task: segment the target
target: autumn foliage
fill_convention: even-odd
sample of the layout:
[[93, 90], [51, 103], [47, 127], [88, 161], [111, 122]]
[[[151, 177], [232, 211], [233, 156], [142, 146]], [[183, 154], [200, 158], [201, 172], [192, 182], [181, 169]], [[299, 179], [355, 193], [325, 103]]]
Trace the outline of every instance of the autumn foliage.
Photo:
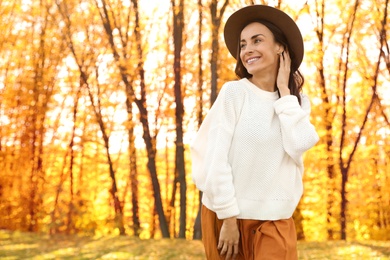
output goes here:
[[221, 33], [225, 19], [237, 8], [250, 4], [266, 4], [275, 5], [290, 14], [302, 30], [305, 41], [305, 57], [301, 70], [305, 78], [304, 92], [310, 96], [312, 103], [312, 120], [321, 138], [320, 142], [305, 155], [305, 193], [295, 215], [299, 239], [314, 240], [341, 239], [390, 239], [390, 43], [389, 1], [287, 0], [274, 1], [214, 0], [30, 0], [0, 1], [0, 147], [0, 229], [37, 232], [52, 234], [125, 234], [145, 238], [173, 237], [199, 238], [199, 194], [191, 180], [191, 164], [188, 146], [224, 81], [235, 79], [233, 71], [235, 62], [225, 49]]

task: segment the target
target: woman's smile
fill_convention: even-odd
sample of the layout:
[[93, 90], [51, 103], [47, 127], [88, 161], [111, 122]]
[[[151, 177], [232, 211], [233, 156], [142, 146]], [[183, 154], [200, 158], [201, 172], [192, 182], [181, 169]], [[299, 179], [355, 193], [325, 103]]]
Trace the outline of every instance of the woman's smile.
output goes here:
[[257, 57], [251, 57], [248, 59], [246, 61], [247, 64], [250, 65], [254, 63], [260, 59], [260, 56], [255, 56]]

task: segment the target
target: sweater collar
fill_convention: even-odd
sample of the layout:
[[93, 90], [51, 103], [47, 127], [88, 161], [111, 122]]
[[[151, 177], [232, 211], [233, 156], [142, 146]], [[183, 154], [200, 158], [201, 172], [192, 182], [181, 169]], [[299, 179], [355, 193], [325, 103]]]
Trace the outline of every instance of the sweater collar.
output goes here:
[[273, 100], [277, 100], [279, 97], [279, 95], [277, 91], [273, 92], [266, 91], [259, 88], [251, 82], [246, 78], [243, 78], [239, 81], [241, 81], [254, 92], [257, 94], [255, 95], [261, 96], [261, 97]]

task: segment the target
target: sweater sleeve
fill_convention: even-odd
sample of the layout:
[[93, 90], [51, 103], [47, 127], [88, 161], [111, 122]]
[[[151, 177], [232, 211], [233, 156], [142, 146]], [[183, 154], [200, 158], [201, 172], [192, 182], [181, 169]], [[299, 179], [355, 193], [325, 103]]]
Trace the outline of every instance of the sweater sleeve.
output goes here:
[[302, 95], [302, 104], [300, 107], [297, 97], [292, 95], [288, 95], [277, 100], [274, 105], [275, 111], [279, 117], [281, 128], [283, 144], [286, 153], [298, 164], [302, 164], [302, 157], [303, 153], [311, 148], [318, 142], [319, 138], [314, 127], [310, 121], [310, 114], [311, 108], [309, 99], [306, 95]]
[[221, 219], [239, 215], [239, 211], [236, 199], [231, 166], [228, 161], [228, 156], [235, 126], [239, 113], [236, 102], [240, 99], [236, 96], [235, 89], [238, 86], [224, 86], [221, 90], [215, 102], [203, 122], [191, 146], [192, 164], [192, 174], [193, 180], [198, 189], [202, 191], [207, 198], [212, 202], [212, 206], [220, 220]]

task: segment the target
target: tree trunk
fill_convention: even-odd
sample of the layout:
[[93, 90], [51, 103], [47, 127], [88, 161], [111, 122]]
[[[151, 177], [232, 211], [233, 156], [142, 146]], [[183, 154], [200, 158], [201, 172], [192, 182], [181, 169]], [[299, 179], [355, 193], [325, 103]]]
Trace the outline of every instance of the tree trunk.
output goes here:
[[[203, 71], [202, 67], [203, 63], [202, 46], [202, 33], [203, 13], [202, 9], [203, 7], [202, 0], [198, 0], [199, 25], [198, 34], [198, 80], [197, 103], [197, 117], [198, 129], [201, 125], [203, 120]], [[202, 238], [201, 225], [201, 209], [202, 205], [201, 198], [201, 193], [199, 190], [199, 197], [198, 201], [199, 205], [197, 215], [194, 223], [193, 230], [193, 239], [198, 239], [198, 240]]]
[[201, 211], [202, 205], [201, 201], [202, 193], [203, 192], [199, 191], [199, 204], [198, 211], [197, 215], [195, 219], [194, 228], [193, 239], [199, 240], [202, 239], [202, 235], [201, 220]]
[[185, 160], [184, 155], [183, 132], [183, 120], [184, 112], [181, 79], [181, 54], [183, 42], [184, 9], [184, 0], [180, 0], [178, 5], [172, 0], [173, 14], [173, 30], [174, 52], [174, 62], [173, 66], [175, 78], [174, 89], [176, 107], [175, 110], [176, 132], [176, 157], [175, 162], [176, 168], [175, 170], [178, 182], [180, 186], [180, 218], [179, 238], [185, 238], [186, 228], [186, 192], [187, 188], [186, 181]]
[[140, 233], [140, 229], [141, 225], [139, 217], [139, 209], [138, 186], [138, 180], [137, 163], [136, 165], [137, 160], [137, 156], [136, 152], [135, 141], [133, 115], [132, 111], [133, 107], [131, 97], [127, 97], [126, 102], [127, 112], [128, 116], [128, 120], [130, 125], [128, 130], [129, 148], [130, 175], [129, 177], [131, 193], [132, 211], [133, 233], [134, 237], [139, 237]]
[[73, 229], [73, 222], [72, 217], [73, 219], [74, 203], [74, 164], [75, 156], [74, 147], [74, 143], [76, 132], [76, 125], [78, 109], [78, 104], [80, 97], [81, 90], [81, 86], [79, 86], [79, 87], [76, 94], [75, 103], [73, 109], [73, 124], [71, 138], [69, 145], [68, 152], [70, 153], [69, 172], [70, 183], [69, 192], [70, 198], [68, 207], [68, 219], [66, 231], [67, 234], [70, 234], [72, 229]]
[[[127, 94], [133, 97], [140, 113], [140, 118], [143, 129], [143, 138], [145, 143], [148, 156], [148, 161], [147, 165], [151, 176], [154, 198], [156, 206], [156, 210], [158, 215], [161, 230], [163, 238], [169, 238], [170, 235], [166, 218], [162, 202], [160, 185], [158, 179], [156, 165], [156, 155], [155, 138], [152, 138], [148, 121], [148, 111], [146, 105], [146, 96], [145, 75], [143, 58], [143, 52], [141, 44], [141, 36], [139, 19], [138, 0], [132, 0], [135, 11], [135, 24], [134, 33], [137, 47], [138, 61], [138, 66], [137, 68], [140, 79], [141, 95], [140, 99], [135, 99], [134, 91], [127, 78], [125, 69], [119, 65], [121, 70], [123, 80], [126, 86]], [[111, 37], [110, 43], [114, 50], [115, 46]], [[112, 29], [110, 35], [112, 38]], [[119, 59], [118, 61], [120, 65]]]
[[225, 10], [230, 0], [225, 0], [225, 1], [218, 14], [218, 0], [212, 0], [210, 4], [211, 19], [212, 25], [212, 46], [210, 63], [211, 79], [211, 88], [210, 107], [214, 103], [217, 97], [218, 93], [218, 66], [219, 44], [219, 31], [221, 23], [222, 18]]
[[341, 199], [340, 218], [340, 237], [342, 240], [346, 240], [346, 227], [347, 219], [346, 215], [347, 209], [347, 196], [346, 185], [348, 181], [348, 170], [346, 169], [342, 169], [341, 175], [342, 173], [341, 192]]
[[[344, 162], [343, 155], [343, 151], [345, 147], [347, 120], [347, 104], [346, 100], [347, 92], [347, 80], [349, 69], [349, 57], [351, 37], [353, 31], [355, 18], [359, 3], [359, 0], [356, 0], [354, 7], [354, 9], [351, 14], [349, 23], [348, 23], [345, 34], [345, 46], [343, 45], [342, 51], [345, 50], [346, 54], [346, 59], [344, 63], [343, 69], [342, 93], [341, 103], [342, 107], [341, 132], [339, 152], [339, 160], [341, 175], [341, 194], [340, 217], [340, 236], [342, 240], [346, 240], [347, 236], [347, 230], [346, 226], [347, 222], [347, 203], [348, 205], [346, 186], [348, 181], [348, 177], [350, 165], [352, 161], [354, 153], [360, 140], [360, 137], [366, 121], [366, 119], [364, 119], [362, 127], [360, 129], [358, 137], [354, 144], [354, 150], [350, 153], [349, 158], [346, 163]], [[340, 65], [343, 64], [342, 58], [340, 58]], [[366, 118], [369, 112], [370, 108], [367, 111]]]
[[120, 235], [125, 235], [125, 231], [123, 219], [123, 206], [119, 198], [116, 176], [111, 155], [109, 151], [110, 145], [106, 127], [104, 123], [100, 105], [99, 97], [96, 105], [91, 91], [89, 85], [87, 81], [88, 78], [80, 66], [80, 72], [85, 85], [87, 87], [92, 106], [103, 138], [107, 161], [109, 168], [109, 174], [112, 182], [110, 191], [109, 191], [113, 200], [114, 209], [115, 215], [115, 219], [116, 225], [119, 230]]
[[327, 155], [328, 159], [327, 164], [327, 204], [327, 237], [330, 241], [334, 239], [334, 232], [333, 228], [334, 224], [337, 224], [334, 212], [335, 207], [334, 202], [337, 201], [335, 197], [336, 192], [335, 177], [336, 179], [335, 172], [336, 174], [334, 152], [333, 148], [334, 146], [333, 131], [332, 133], [334, 115], [331, 106], [330, 95], [328, 92], [325, 78], [324, 59], [324, 52], [325, 48], [324, 43], [324, 29], [325, 7], [325, 1], [322, 1], [320, 5], [316, 2], [316, 11], [317, 21], [316, 34], [318, 39], [319, 51], [319, 55], [320, 55], [317, 67], [319, 78], [319, 84], [321, 91], [321, 97], [324, 110], [324, 127], [326, 131], [324, 142], [325, 142]]

